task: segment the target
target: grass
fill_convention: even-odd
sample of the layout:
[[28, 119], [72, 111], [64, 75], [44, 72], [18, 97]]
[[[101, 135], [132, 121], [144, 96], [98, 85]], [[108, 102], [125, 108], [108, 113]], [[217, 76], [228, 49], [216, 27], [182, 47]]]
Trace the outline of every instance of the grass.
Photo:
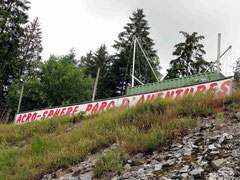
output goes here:
[[[62, 168], [63, 170], [84, 160], [88, 155], [101, 152], [100, 151], [114, 143], [118, 144], [117, 150], [110, 151], [106, 155], [100, 154], [98, 158], [95, 170], [95, 176], [101, 176], [113, 172], [121, 172], [125, 162], [124, 153], [135, 154], [140, 152], [145, 153], [151, 153], [155, 150], [168, 145], [175, 136], [186, 134], [188, 129], [194, 127], [199, 126], [201, 118], [218, 112], [225, 104], [236, 103], [240, 103], [240, 92], [236, 92], [231, 97], [225, 98], [217, 98], [212, 94], [200, 94], [184, 97], [177, 100], [169, 99], [161, 99], [146, 103], [127, 109], [113, 109], [107, 112], [90, 116], [80, 116], [71, 117], [67, 116], [57, 117], [47, 120], [34, 122], [22, 125], [0, 125], [0, 179], [36, 179], [44, 174], [52, 172]], [[238, 101], [234, 97], [239, 97]]]
[[96, 167], [94, 173], [96, 177], [98, 177], [102, 176], [107, 175], [110, 173], [121, 173], [123, 170], [124, 165], [127, 161], [126, 155], [122, 152], [120, 152], [116, 149], [114, 150], [109, 150], [106, 154], [102, 153], [98, 156], [96, 163]]

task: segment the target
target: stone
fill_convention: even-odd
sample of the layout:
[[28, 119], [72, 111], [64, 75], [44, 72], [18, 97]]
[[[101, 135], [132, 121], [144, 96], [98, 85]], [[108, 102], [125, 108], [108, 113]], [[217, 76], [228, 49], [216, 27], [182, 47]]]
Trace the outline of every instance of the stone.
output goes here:
[[145, 172], [143, 168], [141, 168], [136, 172], [139, 174], [143, 174]]
[[219, 154], [219, 151], [211, 151], [210, 154], [214, 155]]
[[192, 151], [193, 150], [189, 148], [185, 148], [183, 152], [183, 155], [186, 156], [191, 156]]
[[134, 162], [130, 159], [126, 161], [130, 164], [131, 164]]
[[78, 176], [74, 177], [69, 177], [69, 180], [80, 180], [82, 179]]
[[240, 112], [238, 112], [235, 114], [236, 118], [240, 119]]
[[152, 160], [150, 164], [153, 166], [155, 166], [155, 165], [160, 163], [160, 162], [156, 160]]
[[82, 167], [73, 172], [72, 177], [76, 177], [80, 174], [83, 169]]
[[201, 174], [204, 170], [202, 168], [198, 168], [193, 170], [189, 173], [195, 177], [193, 178], [197, 178], [201, 177]]
[[221, 144], [222, 143], [225, 141], [225, 137], [221, 137], [218, 142]]
[[233, 150], [231, 154], [232, 157], [238, 157], [238, 153], [237, 150]]
[[208, 149], [213, 150], [217, 149], [216, 148], [214, 144], [212, 144], [208, 146]]
[[161, 170], [163, 165], [160, 163], [161, 164], [156, 164], [154, 168], [154, 171], [158, 171]]
[[119, 176], [115, 176], [111, 179], [114, 180], [118, 180]]
[[131, 173], [129, 172], [127, 172], [123, 174], [122, 177], [124, 179], [128, 179], [131, 175]]
[[210, 173], [209, 176], [208, 180], [217, 180], [217, 174], [215, 173]]
[[208, 162], [206, 161], [202, 161], [200, 164], [201, 167], [207, 167], [208, 166]]
[[181, 176], [181, 178], [186, 178], [190, 175], [187, 173], [182, 173]]
[[216, 159], [218, 160], [213, 160], [212, 163], [213, 166], [216, 167], [221, 167], [219, 166], [227, 160], [225, 159]]
[[196, 169], [199, 167], [194, 163], [192, 162], [190, 163], [193, 168]]
[[125, 170], [128, 171], [131, 169], [131, 165], [129, 164], [125, 164], [124, 167]]
[[94, 175], [93, 171], [90, 171], [84, 174], [80, 175], [80, 179], [83, 180], [91, 180], [92, 179]]
[[181, 168], [179, 172], [182, 173], [188, 172], [189, 166], [190, 165], [186, 165], [182, 168]]

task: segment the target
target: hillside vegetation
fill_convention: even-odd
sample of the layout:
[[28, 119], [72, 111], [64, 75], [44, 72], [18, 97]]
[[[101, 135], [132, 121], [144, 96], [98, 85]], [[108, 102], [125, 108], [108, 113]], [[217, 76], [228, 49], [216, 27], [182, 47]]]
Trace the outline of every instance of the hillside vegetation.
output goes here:
[[[201, 94], [191, 95], [176, 99], [161, 99], [146, 103], [127, 109], [112, 109], [107, 112], [86, 116], [83, 113], [73, 117], [66, 116], [58, 117], [42, 121], [37, 121], [22, 125], [0, 125], [0, 179], [33, 179], [40, 178], [45, 174], [61, 169], [65, 169], [82, 161], [91, 154], [100, 153], [95, 168], [95, 176], [98, 177], [109, 172], [121, 172], [126, 159], [124, 153], [130, 154], [143, 153], [148, 154], [169, 144], [173, 138], [187, 134], [188, 128], [197, 127], [201, 122], [201, 117], [205, 117], [226, 110], [234, 114], [239, 111], [240, 103], [240, 91], [236, 91], [229, 97], [217, 97], [213, 94]], [[114, 151], [110, 151], [106, 156], [101, 156], [101, 150], [115, 143], [119, 146]]]

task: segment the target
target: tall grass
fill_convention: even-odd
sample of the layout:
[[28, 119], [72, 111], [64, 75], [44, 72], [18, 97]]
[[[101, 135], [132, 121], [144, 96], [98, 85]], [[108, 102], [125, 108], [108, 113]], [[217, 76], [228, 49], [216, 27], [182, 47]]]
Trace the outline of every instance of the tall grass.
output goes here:
[[[61, 168], [65, 169], [82, 161], [90, 154], [98, 152], [114, 143], [119, 145], [119, 152], [125, 152], [130, 154], [134, 154], [139, 152], [150, 153], [157, 149], [168, 144], [176, 134], [186, 133], [189, 128], [198, 125], [200, 120], [197, 116], [206, 116], [214, 113], [216, 107], [220, 107], [224, 105], [225, 100], [217, 98], [210, 94], [199, 94], [195, 96], [188, 96], [177, 100], [169, 99], [168, 100], [162, 99], [152, 101], [127, 109], [112, 109], [111, 111], [100, 114], [80, 118], [64, 116], [42, 121], [38, 121], [22, 125], [0, 125], [0, 179], [33, 179]], [[99, 176], [105, 172], [109, 172], [113, 170], [109, 167], [113, 167], [119, 171], [124, 164], [124, 158], [117, 153], [113, 153], [105, 158], [99, 158], [97, 167], [95, 172]], [[75, 126], [76, 122], [80, 122], [86, 120], [81, 126]], [[115, 162], [112, 158], [117, 159]], [[71, 128], [71, 130], [66, 129]]]

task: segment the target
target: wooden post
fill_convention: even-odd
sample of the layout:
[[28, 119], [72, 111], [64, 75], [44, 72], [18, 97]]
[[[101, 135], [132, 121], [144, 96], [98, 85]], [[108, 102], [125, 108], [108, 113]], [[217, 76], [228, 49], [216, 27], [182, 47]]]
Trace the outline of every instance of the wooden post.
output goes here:
[[19, 102], [18, 106], [17, 113], [19, 113], [21, 104], [22, 98], [24, 88], [24, 84], [21, 89], [21, 94], [20, 95]]
[[95, 99], [95, 98], [97, 87], [99, 76], [100, 72], [100, 68], [99, 66], [97, 73], [97, 74], [95, 81], [93, 94], [92, 99], [93, 102]]

